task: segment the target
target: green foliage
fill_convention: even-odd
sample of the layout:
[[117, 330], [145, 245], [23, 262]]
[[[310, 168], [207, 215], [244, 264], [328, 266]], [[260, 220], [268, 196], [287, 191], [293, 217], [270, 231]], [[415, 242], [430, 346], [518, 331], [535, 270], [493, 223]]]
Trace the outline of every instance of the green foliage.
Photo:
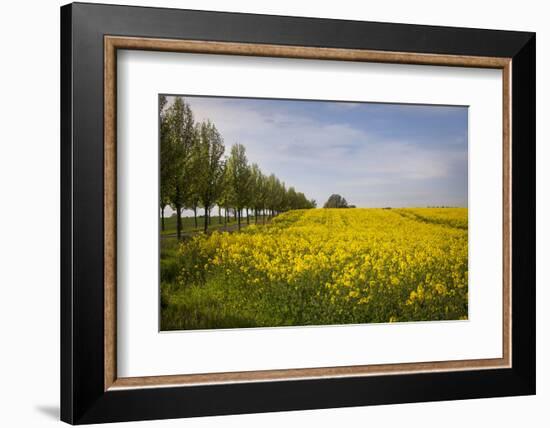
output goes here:
[[162, 282], [172, 283], [176, 282], [180, 269], [180, 263], [177, 257], [178, 244], [176, 239], [162, 239], [160, 247], [160, 269]]
[[248, 164], [245, 147], [240, 144], [236, 144], [231, 147], [231, 153], [227, 162], [228, 180], [229, 185], [232, 189], [235, 207], [238, 211], [246, 207], [250, 199], [250, 192], [252, 185], [252, 178], [251, 171]]
[[[169, 107], [166, 99], [161, 97], [159, 101], [160, 114], [160, 206], [162, 211], [168, 203], [176, 210], [180, 219], [181, 211], [187, 199], [190, 195], [193, 170], [190, 166], [192, 153], [197, 140], [193, 114], [188, 104], [180, 97], [175, 97], [174, 102]], [[178, 223], [177, 232], [179, 237], [181, 233], [181, 224]]]
[[225, 150], [222, 137], [214, 125], [210, 121], [201, 123], [199, 129], [199, 139], [196, 152], [197, 159], [194, 161], [201, 167], [197, 169], [195, 177], [197, 193], [205, 210], [204, 232], [208, 230], [208, 218], [210, 209], [221, 195], [223, 191], [225, 163], [222, 158]]
[[349, 207], [347, 202], [345, 198], [338, 194], [332, 194], [324, 205], [323, 208], [347, 208]]
[[[197, 223], [195, 227], [194, 217], [181, 217], [181, 231], [184, 238], [202, 231], [204, 228], [205, 219], [204, 215], [199, 215], [197, 218]], [[223, 215], [221, 219], [216, 216], [208, 217], [213, 221], [209, 226], [209, 232], [216, 230], [226, 230], [224, 229], [232, 230], [237, 223], [230, 217], [225, 225], [223, 222]], [[176, 234], [177, 219], [175, 215], [165, 218], [165, 230], [161, 230], [161, 236], [165, 239], [172, 237]]]

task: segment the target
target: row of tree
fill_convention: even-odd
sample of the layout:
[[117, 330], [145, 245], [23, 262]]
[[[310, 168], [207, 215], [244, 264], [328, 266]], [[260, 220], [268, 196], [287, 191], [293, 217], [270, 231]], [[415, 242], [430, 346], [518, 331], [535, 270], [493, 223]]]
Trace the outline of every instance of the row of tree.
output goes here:
[[217, 206], [219, 222], [223, 221], [227, 223], [229, 216], [233, 215], [240, 231], [243, 216], [246, 211], [246, 222], [250, 222], [250, 211], [254, 216], [257, 224], [259, 217], [264, 224], [266, 216], [271, 217], [288, 210], [313, 208], [317, 205], [314, 200], [308, 200], [304, 194], [296, 191], [293, 187], [288, 187], [273, 174], [268, 176], [262, 173], [257, 164], [249, 164], [243, 144], [235, 144], [231, 147], [229, 156], [225, 156], [224, 139], [211, 121], [196, 122], [192, 110], [182, 97], [174, 97], [173, 103], [169, 103], [166, 97], [160, 96], [160, 198], [161, 226], [164, 231], [164, 211], [168, 205], [176, 212], [176, 223], [177, 237], [181, 239], [183, 209], [193, 210], [197, 228], [197, 209], [204, 208], [204, 231], [207, 232], [211, 220], [210, 211]]

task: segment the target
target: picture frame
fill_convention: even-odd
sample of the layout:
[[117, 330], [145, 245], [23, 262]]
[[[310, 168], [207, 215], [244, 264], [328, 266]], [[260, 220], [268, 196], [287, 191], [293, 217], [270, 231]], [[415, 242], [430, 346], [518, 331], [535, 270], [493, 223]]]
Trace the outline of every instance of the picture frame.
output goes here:
[[[335, 20], [74, 3], [61, 7], [61, 420], [77, 424], [400, 403], [535, 394], [535, 33]], [[117, 178], [117, 50], [132, 50], [398, 64], [433, 65], [501, 69], [503, 78], [503, 287], [502, 358], [374, 365], [329, 367], [123, 378], [117, 376], [117, 296], [116, 292], [117, 258], [116, 210]]]

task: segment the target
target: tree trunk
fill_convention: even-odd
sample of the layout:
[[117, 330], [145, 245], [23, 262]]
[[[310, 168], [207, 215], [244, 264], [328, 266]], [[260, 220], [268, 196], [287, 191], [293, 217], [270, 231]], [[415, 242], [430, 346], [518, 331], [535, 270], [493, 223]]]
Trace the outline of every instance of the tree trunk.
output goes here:
[[176, 223], [177, 229], [177, 239], [180, 240], [181, 238], [181, 231], [182, 227], [181, 216], [181, 206], [177, 205], [179, 206], [176, 206], [176, 210], [177, 224]]
[[208, 222], [209, 214], [209, 210], [205, 205], [204, 214], [204, 230], [205, 234], [208, 230], [208, 228], [209, 220]]
[[247, 206], [246, 210], [247, 222], [247, 224], [250, 224], [249, 219], [249, 210]]
[[161, 209], [161, 230], [164, 231], [165, 231], [165, 219], [164, 212], [165, 208], [164, 205]]
[[224, 228], [227, 229], [228, 210], [227, 207], [224, 210]]
[[218, 207], [218, 224], [221, 224], [222, 223], [221, 212], [221, 208], [219, 204]]
[[258, 222], [258, 209], [256, 209], [254, 210], [255, 218], [255, 224], [259, 223]]
[[234, 214], [234, 220], [237, 221], [237, 217], [238, 217], [237, 213], [237, 209], [235, 208], [233, 212]]
[[194, 215], [194, 221], [195, 229], [199, 228], [198, 227], [197, 216], [197, 206], [195, 206], [193, 207]]
[[265, 226], [265, 208], [263, 209], [262, 210], [263, 223]]
[[238, 211], [237, 216], [238, 228], [239, 232], [241, 228], [241, 211], [240, 209], [238, 210], [236, 210], [236, 212]]

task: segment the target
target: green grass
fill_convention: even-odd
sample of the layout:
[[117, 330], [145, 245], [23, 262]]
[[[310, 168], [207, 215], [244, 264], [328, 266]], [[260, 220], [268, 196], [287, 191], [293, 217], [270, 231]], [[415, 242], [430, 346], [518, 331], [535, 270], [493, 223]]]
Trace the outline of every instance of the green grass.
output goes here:
[[178, 242], [176, 238], [167, 238], [160, 241], [160, 266], [161, 278], [163, 283], [172, 283], [176, 281], [178, 272], [178, 265], [177, 256]]
[[257, 317], [248, 308], [240, 307], [239, 303], [244, 301], [238, 290], [233, 290], [225, 284], [215, 281], [209, 281], [208, 287], [194, 286], [182, 290], [170, 283], [163, 283], [161, 290], [161, 330], [173, 330], [184, 329], [191, 325], [196, 329], [223, 328], [234, 328], [253, 327], [258, 325]]
[[[258, 314], [241, 304], [246, 301], [246, 291], [235, 288], [228, 288], [227, 284], [217, 281], [210, 281], [207, 288], [200, 286], [187, 287], [183, 289], [177, 285], [179, 273], [183, 264], [178, 258], [178, 250], [179, 246], [176, 236], [176, 216], [165, 218], [165, 230], [160, 234], [164, 236], [160, 243], [161, 295], [161, 330], [174, 330], [187, 328], [191, 326], [198, 329], [221, 328], [234, 328], [253, 327], [258, 325]], [[193, 217], [182, 217], [182, 232], [193, 235], [200, 235], [204, 227], [204, 217], [197, 218], [198, 228], [195, 228]], [[221, 225], [216, 215], [209, 226], [208, 231], [223, 230], [225, 226], [223, 217]], [[236, 227], [237, 223], [232, 217], [226, 225]], [[245, 228], [247, 224], [246, 219], [241, 219], [241, 226]], [[187, 234], [181, 242], [187, 241], [192, 238]], [[255, 224], [255, 219], [251, 216], [249, 224]], [[235, 309], [239, 305], [238, 315], [235, 315]], [[257, 224], [261, 224], [262, 220], [259, 216]], [[268, 325], [272, 320], [265, 320]]]
[[[197, 217], [197, 227], [195, 227], [194, 217], [182, 217], [182, 232], [187, 233], [200, 232], [204, 230], [204, 217]], [[176, 216], [173, 216], [165, 218], [165, 230], [161, 231], [161, 235], [176, 235]], [[221, 224], [218, 216], [212, 216], [208, 229], [210, 231], [222, 229], [225, 227], [223, 216], [221, 219]], [[237, 220], [236, 222], [232, 216], [227, 223], [227, 226], [233, 226], [237, 225]], [[246, 217], [241, 220], [241, 226], [246, 225], [247, 224]], [[250, 224], [255, 222], [254, 218], [251, 215]], [[260, 216], [258, 219], [258, 223], [262, 222]]]
[[271, 285], [271, 289], [260, 293], [247, 287], [243, 287], [242, 283], [223, 276], [205, 278], [204, 285], [190, 285], [183, 288], [172, 282], [162, 282], [161, 287], [161, 330], [212, 329], [309, 325], [319, 325], [319, 318], [331, 316], [331, 308], [319, 304], [317, 299], [308, 297], [315, 295], [317, 284], [301, 283], [299, 291], [283, 283]]
[[[208, 281], [208, 287], [197, 286], [181, 288], [177, 283], [182, 264], [178, 257], [179, 244], [175, 236], [176, 232], [176, 216], [165, 218], [165, 230], [160, 234], [164, 236], [160, 243], [161, 295], [161, 330], [174, 330], [187, 328], [191, 326], [198, 329], [219, 328], [237, 328], [258, 326], [258, 313], [251, 308], [243, 305], [246, 300], [247, 291], [236, 288], [228, 287], [226, 283], [214, 280]], [[204, 223], [204, 217], [197, 218], [198, 228], [195, 228], [193, 217], [182, 217], [182, 232], [195, 235], [203, 231]], [[225, 227], [224, 223], [219, 224], [218, 216], [214, 216], [209, 226], [208, 231], [221, 230]], [[236, 226], [237, 222], [231, 217], [226, 226]], [[241, 222], [241, 226], [246, 227], [247, 223], [245, 217]], [[272, 319], [265, 319], [266, 325], [272, 324]], [[182, 242], [188, 241], [192, 237], [184, 236]], [[255, 219], [251, 215], [250, 224], [255, 224]], [[262, 219], [258, 216], [258, 225], [262, 224]]]

